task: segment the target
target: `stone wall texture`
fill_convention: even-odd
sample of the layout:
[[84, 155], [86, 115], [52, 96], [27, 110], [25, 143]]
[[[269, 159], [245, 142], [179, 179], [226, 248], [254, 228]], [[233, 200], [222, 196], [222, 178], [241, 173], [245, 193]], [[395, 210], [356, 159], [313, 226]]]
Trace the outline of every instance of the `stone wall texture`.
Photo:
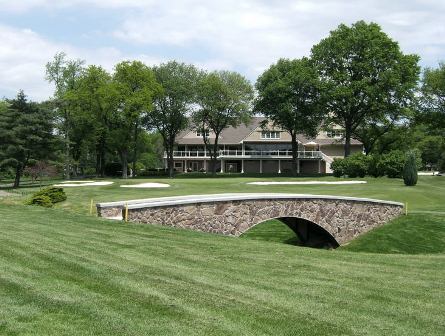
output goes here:
[[[180, 205], [173, 205], [132, 209], [128, 209], [128, 220], [141, 223], [158, 224], [187, 229], [234, 236], [238, 236], [254, 226], [264, 221], [275, 218], [292, 217], [301, 218], [317, 224], [331, 234], [336, 241], [341, 245], [368, 231], [385, 223], [401, 214], [404, 208], [400, 205], [339, 199], [340, 200], [324, 199], [264, 199], [258, 200], [222, 201]], [[107, 217], [112, 214], [114, 216], [122, 209], [112, 208], [99, 209], [100, 216]]]

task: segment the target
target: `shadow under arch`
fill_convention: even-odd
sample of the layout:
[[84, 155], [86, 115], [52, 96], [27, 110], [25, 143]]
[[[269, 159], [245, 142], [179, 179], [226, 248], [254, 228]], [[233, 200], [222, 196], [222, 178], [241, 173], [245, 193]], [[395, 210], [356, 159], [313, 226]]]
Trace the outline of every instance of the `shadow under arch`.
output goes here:
[[301, 243], [299, 245], [308, 247], [319, 248], [335, 248], [339, 247], [339, 244], [333, 236], [326, 230], [324, 228], [313, 222], [302, 218], [294, 217], [279, 217], [274, 219], [276, 219], [287, 225], [291, 230], [295, 232], [299, 239]]

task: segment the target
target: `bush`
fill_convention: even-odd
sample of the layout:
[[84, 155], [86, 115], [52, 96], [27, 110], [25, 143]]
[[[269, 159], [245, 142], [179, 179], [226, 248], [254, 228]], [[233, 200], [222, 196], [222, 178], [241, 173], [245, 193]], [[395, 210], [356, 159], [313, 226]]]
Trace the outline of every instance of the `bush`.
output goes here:
[[331, 166], [332, 171], [333, 169], [333, 175], [336, 177], [340, 177], [345, 175], [345, 159], [339, 158], [335, 158], [332, 163]]
[[49, 187], [41, 190], [34, 194], [33, 197], [42, 195], [44, 196], [48, 196], [50, 199], [52, 203], [56, 203], [64, 201], [67, 199], [66, 193], [64, 192], [63, 188], [57, 187]]
[[50, 197], [46, 195], [33, 195], [31, 199], [26, 202], [27, 205], [36, 205], [45, 207], [49, 208], [53, 206], [53, 202], [52, 202]]
[[405, 185], [409, 186], [413, 186], [417, 184], [418, 177], [417, 170], [416, 160], [416, 156], [413, 152], [409, 152], [407, 156], [403, 171], [403, 177]]
[[53, 204], [64, 201], [67, 199], [66, 193], [63, 190], [63, 188], [55, 187], [48, 187], [37, 192], [33, 194], [31, 198], [25, 203], [28, 205], [39, 205], [47, 207], [51, 207]]
[[391, 178], [398, 178], [402, 177], [402, 174], [406, 159], [405, 153], [399, 150], [394, 150], [390, 152], [382, 155], [380, 160], [377, 165], [377, 168], [381, 175], [385, 175]]
[[352, 178], [359, 177], [363, 178], [367, 175], [369, 166], [369, 157], [366, 156], [362, 153], [356, 153], [344, 159], [344, 173], [350, 177]]
[[381, 159], [382, 158], [378, 155], [369, 155], [368, 170], [368, 175], [372, 176], [377, 178], [378, 177], [384, 176], [384, 172], [380, 169], [379, 168], [379, 163]]

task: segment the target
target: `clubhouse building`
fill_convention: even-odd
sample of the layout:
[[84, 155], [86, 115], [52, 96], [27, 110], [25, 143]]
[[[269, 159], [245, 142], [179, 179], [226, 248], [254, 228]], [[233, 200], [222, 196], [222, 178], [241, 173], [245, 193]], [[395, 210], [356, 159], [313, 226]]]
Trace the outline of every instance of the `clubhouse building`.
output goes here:
[[[254, 117], [248, 125], [241, 125], [236, 128], [227, 128], [220, 134], [217, 167], [218, 171], [228, 173], [285, 173], [291, 171], [292, 159], [291, 135], [280, 128], [274, 127], [271, 123], [266, 127], [262, 127], [263, 117]], [[344, 157], [344, 146], [343, 131], [337, 126], [328, 131], [321, 131], [314, 139], [309, 139], [302, 135], [297, 135], [298, 145], [298, 154], [297, 169], [298, 173], [306, 174], [331, 173], [330, 165], [335, 157]], [[174, 169], [179, 172], [196, 172], [210, 171], [210, 156], [204, 142], [200, 131], [189, 128], [179, 134], [176, 140], [176, 147], [174, 153]], [[351, 138], [351, 153], [363, 151], [363, 147], [361, 142]], [[211, 132], [207, 135], [211, 144], [214, 136]]]

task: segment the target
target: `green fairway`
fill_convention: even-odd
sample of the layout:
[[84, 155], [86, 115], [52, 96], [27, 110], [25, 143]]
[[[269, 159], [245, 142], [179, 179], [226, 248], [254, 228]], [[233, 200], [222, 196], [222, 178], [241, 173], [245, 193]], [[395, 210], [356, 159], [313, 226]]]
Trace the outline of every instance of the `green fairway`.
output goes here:
[[[213, 179], [179, 179], [115, 180], [112, 186], [66, 188], [68, 200], [51, 209], [19, 205], [37, 188], [22, 188], [16, 195], [0, 198], [0, 335], [314, 335], [445, 335], [445, 208], [445, 178], [421, 177], [416, 187], [404, 187], [401, 180], [385, 179], [368, 179], [366, 185], [324, 186], [254, 186], [245, 182], [265, 180], [257, 178], [224, 178]], [[410, 213], [335, 250], [320, 250], [294, 246], [299, 243], [292, 231], [276, 220], [257, 225], [240, 238], [236, 238], [157, 226], [103, 220], [89, 215], [89, 200], [106, 201], [189, 194], [256, 191], [348, 195], [408, 202]], [[141, 189], [119, 188], [120, 184], [140, 183], [145, 181], [170, 183], [173, 187], [165, 189]], [[288, 178], [267, 178], [267, 180], [292, 180]], [[329, 177], [316, 180], [333, 180]]]

